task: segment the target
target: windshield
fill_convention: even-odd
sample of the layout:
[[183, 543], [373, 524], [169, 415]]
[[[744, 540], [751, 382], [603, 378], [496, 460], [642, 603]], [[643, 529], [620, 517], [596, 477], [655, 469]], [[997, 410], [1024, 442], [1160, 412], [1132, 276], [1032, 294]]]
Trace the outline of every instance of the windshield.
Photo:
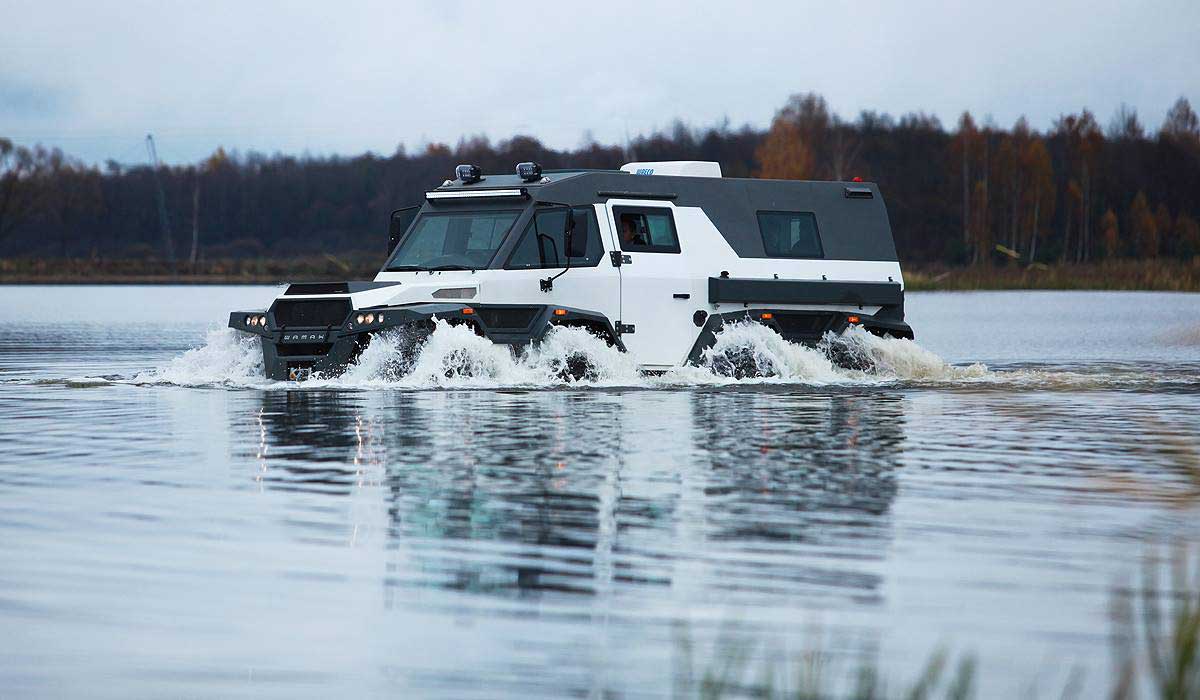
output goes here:
[[385, 267], [386, 271], [453, 269], [475, 269], [487, 267], [511, 227], [520, 214], [520, 210], [431, 213], [423, 214], [405, 238], [400, 243]]

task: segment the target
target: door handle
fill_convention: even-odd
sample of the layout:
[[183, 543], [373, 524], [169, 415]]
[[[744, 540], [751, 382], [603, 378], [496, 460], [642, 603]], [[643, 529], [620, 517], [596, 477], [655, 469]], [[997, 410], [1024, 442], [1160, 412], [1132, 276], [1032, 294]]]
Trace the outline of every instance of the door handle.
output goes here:
[[691, 295], [687, 293], [675, 293], [672, 298], [679, 299], [685, 299], [683, 300], [690, 299]]

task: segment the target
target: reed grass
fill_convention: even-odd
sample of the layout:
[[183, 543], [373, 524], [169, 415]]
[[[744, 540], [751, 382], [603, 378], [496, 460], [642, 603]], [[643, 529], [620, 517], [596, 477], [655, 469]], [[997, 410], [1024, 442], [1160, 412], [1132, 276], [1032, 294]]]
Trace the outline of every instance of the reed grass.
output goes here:
[[[866, 654], [856, 667], [848, 668], [817, 642], [794, 656], [782, 654], [737, 625], [727, 625], [719, 631], [709, 662], [698, 669], [695, 664], [696, 646], [686, 623], [675, 624], [674, 697], [713, 700], [752, 698], [767, 700], [814, 700], [827, 698], [933, 700], [966, 700], [975, 696], [980, 661], [973, 654], [961, 654], [954, 658], [944, 649], [935, 650], [908, 680], [884, 678], [875, 659]], [[1177, 545], [1167, 557], [1149, 549], [1138, 585], [1114, 587], [1111, 599], [1113, 631], [1111, 639], [1115, 673], [1105, 697], [1115, 700], [1134, 700], [1145, 697], [1167, 700], [1195, 700], [1200, 698], [1200, 554]], [[1084, 677], [1078, 670], [1071, 672], [1057, 698], [1079, 698]]]
[[1200, 291], [1200, 257], [1189, 261], [1166, 259], [1144, 260], [1120, 260], [1083, 264], [1049, 265], [1026, 265], [1014, 264], [995, 266], [951, 267], [932, 265], [905, 265], [904, 276], [907, 290], [992, 290], [1015, 289], [1164, 291]]

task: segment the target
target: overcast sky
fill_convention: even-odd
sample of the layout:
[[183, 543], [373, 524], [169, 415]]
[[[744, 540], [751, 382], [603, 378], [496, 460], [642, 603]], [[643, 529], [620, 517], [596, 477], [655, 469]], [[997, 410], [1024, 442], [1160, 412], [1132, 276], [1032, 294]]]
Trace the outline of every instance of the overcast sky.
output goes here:
[[401, 142], [411, 149], [480, 132], [498, 140], [518, 133], [532, 135], [555, 147], [576, 147], [587, 130], [601, 143], [616, 143], [679, 119], [703, 127], [723, 120], [765, 126], [790, 93], [817, 91], [845, 118], [867, 109], [899, 114], [919, 110], [935, 113], [950, 127], [964, 108], [1007, 126], [1024, 113], [1037, 128], [1047, 128], [1057, 115], [1089, 106], [1104, 125], [1121, 102], [1131, 104], [1152, 130], [1180, 94], [1200, 103], [1200, 2], [896, 2], [779, 2], [662, 3], [603, 0], [580, 4], [548, 1], [438, 2], [233, 2], [0, 0], [0, 136], [57, 146], [90, 162], [143, 160], [145, 133], [153, 132], [164, 161], [198, 160], [219, 146], [246, 151], [324, 154], [391, 153]]

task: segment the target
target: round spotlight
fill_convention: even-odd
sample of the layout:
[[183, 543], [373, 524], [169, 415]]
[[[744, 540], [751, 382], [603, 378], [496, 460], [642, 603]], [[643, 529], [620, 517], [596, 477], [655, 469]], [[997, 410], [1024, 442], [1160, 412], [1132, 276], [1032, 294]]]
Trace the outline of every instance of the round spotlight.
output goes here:
[[516, 172], [521, 179], [526, 182], [532, 182], [538, 180], [542, 177], [542, 168], [537, 162], [521, 162], [516, 167]]
[[264, 316], [260, 316], [258, 319], [258, 325], [264, 327], [267, 325], [267, 318]]
[[477, 182], [483, 179], [480, 166], [468, 164], [461, 164], [456, 167], [455, 173], [458, 179], [464, 184], [469, 184]]
[[254, 317], [247, 315], [244, 320], [244, 325], [248, 325], [246, 326], [252, 325], [255, 321]]
[[374, 315], [370, 313], [369, 312], [366, 316], [365, 323], [370, 324], [374, 322]]
[[365, 322], [365, 316], [362, 314], [358, 314], [355, 319], [357, 323], [361, 325]]

